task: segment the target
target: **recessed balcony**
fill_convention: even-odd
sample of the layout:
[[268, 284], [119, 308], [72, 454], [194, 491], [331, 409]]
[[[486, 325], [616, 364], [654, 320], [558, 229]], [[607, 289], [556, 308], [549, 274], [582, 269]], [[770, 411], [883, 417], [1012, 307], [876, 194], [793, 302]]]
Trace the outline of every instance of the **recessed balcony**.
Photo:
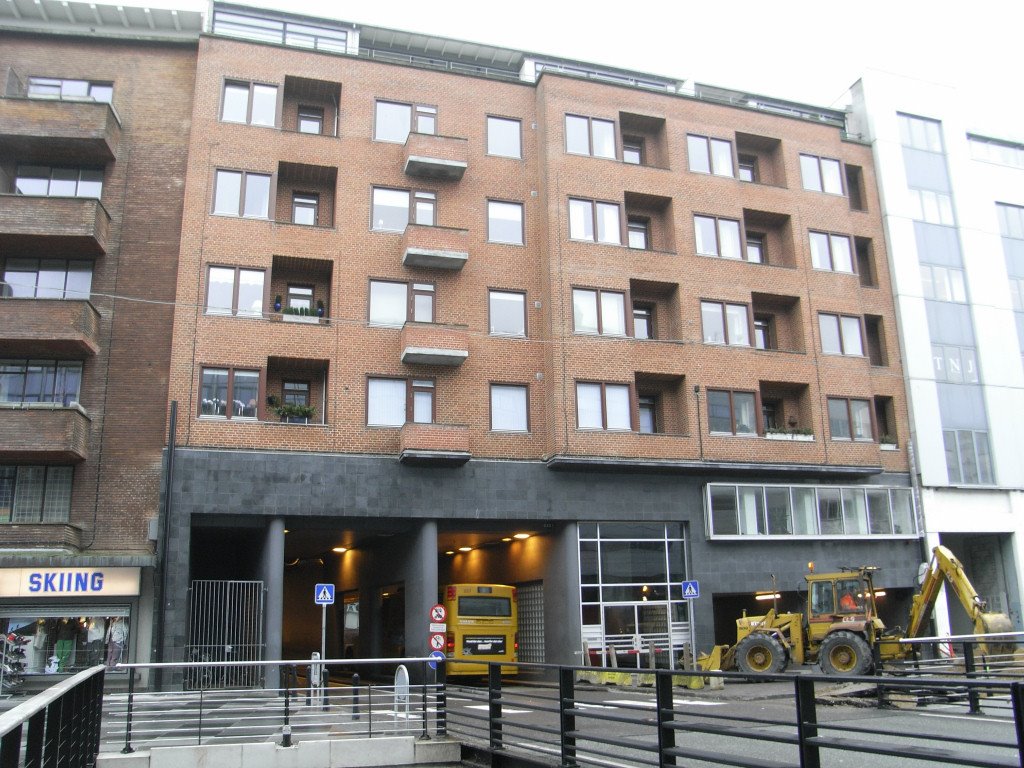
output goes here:
[[406, 227], [403, 239], [403, 265], [409, 267], [454, 270], [459, 270], [467, 263], [469, 255], [468, 248], [468, 230], [453, 228], [411, 224]]
[[0, 433], [5, 437], [0, 443], [0, 461], [18, 460], [31, 462], [76, 463], [88, 459], [88, 439], [90, 419], [79, 406], [66, 407], [50, 404], [0, 405]]
[[437, 180], [456, 181], [461, 180], [468, 167], [468, 140], [463, 138], [414, 133], [410, 133], [405, 144], [404, 171], [407, 175]]
[[400, 461], [405, 464], [455, 467], [463, 465], [472, 457], [469, 448], [469, 431], [467, 425], [436, 424], [414, 423], [410, 422], [402, 426], [400, 448]]
[[466, 326], [445, 325], [433, 323], [408, 322], [403, 326], [401, 342], [402, 354], [401, 361], [407, 364], [455, 367], [463, 364], [468, 357], [468, 331]]
[[55, 252], [85, 256], [98, 256], [107, 253], [110, 224], [110, 216], [99, 200], [91, 198], [48, 197], [5, 194], [0, 196], [0, 247], [27, 256], [51, 254]]
[[74, 300], [10, 298], [0, 300], [0, 343], [6, 355], [17, 357], [46, 357], [50, 356], [73, 357], [96, 354], [99, 350], [99, 313], [88, 300]]
[[2, 98], [0, 102], [0, 152], [6, 157], [14, 157], [23, 162], [46, 159], [47, 164], [104, 164], [115, 159], [121, 136], [121, 125], [114, 110], [106, 103], [86, 101]]

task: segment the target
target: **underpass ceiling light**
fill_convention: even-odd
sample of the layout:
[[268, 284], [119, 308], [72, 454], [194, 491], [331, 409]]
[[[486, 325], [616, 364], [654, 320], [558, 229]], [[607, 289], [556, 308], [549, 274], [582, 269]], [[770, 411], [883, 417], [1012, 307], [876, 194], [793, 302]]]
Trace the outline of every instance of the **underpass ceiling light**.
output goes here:
[[332, 552], [339, 553], [343, 553], [348, 551], [348, 548], [343, 546], [340, 546], [332, 548]]
[[455, 554], [454, 550], [449, 550], [444, 553], [449, 556], [450, 556]]
[[776, 592], [777, 593], [772, 593], [756, 594], [754, 599], [759, 601], [774, 600], [781, 599], [781, 594]]
[[517, 539], [522, 540], [530, 538], [531, 534], [527, 533], [516, 533], [513, 538]]
[[512, 537], [504, 537], [500, 540], [503, 542], [510, 542], [513, 540]]
[[472, 551], [473, 548], [468, 546], [462, 546], [464, 547], [459, 547], [458, 550], [460, 552], [468, 552]]

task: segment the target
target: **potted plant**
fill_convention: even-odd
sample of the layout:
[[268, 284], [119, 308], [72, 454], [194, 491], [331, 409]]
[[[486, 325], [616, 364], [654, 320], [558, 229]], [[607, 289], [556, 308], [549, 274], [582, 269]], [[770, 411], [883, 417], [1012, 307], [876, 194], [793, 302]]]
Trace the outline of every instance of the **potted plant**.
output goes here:
[[309, 423], [309, 419], [315, 417], [315, 407], [310, 405], [290, 404], [284, 404], [274, 395], [268, 395], [267, 399], [267, 403], [270, 408], [283, 422], [290, 423]]
[[323, 318], [325, 313], [325, 306], [323, 300], [317, 300], [316, 307], [316, 313], [318, 318]]
[[274, 312], [281, 312], [282, 306], [282, 299], [281, 295], [276, 295], [274, 302]]
[[281, 316], [283, 320], [290, 322], [319, 323], [319, 319], [309, 307], [285, 307]]
[[882, 450], [897, 450], [897, 441], [895, 436], [885, 433], [880, 436], [879, 440], [880, 446]]

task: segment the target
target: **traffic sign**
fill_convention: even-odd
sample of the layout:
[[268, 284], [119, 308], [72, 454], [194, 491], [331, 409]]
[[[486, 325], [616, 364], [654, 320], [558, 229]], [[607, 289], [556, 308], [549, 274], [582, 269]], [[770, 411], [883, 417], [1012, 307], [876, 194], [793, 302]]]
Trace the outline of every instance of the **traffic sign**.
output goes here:
[[430, 618], [432, 622], [438, 622], [436, 623], [446, 622], [447, 612], [445, 608], [442, 604], [435, 604], [430, 611]]
[[447, 630], [447, 623], [439, 623], [431, 622], [429, 625], [429, 633], [445, 633]]
[[430, 635], [429, 642], [431, 649], [434, 650], [439, 651], [444, 649], [446, 639], [444, 634], [436, 633]]
[[315, 585], [314, 596], [314, 602], [318, 605], [332, 605], [335, 601], [335, 584], [320, 583]]
[[438, 662], [442, 661], [446, 658], [444, 653], [441, 651], [434, 651], [430, 653], [429, 658], [432, 660], [427, 662], [431, 669], [436, 670]]
[[682, 582], [682, 590], [684, 599], [696, 599], [700, 597], [699, 583], [698, 580], [687, 580]]

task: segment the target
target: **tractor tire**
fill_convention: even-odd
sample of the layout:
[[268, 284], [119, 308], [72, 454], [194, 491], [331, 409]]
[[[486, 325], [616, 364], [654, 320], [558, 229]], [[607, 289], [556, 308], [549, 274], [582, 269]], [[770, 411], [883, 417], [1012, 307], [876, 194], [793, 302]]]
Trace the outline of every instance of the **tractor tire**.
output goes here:
[[826, 637], [822, 642], [819, 651], [819, 661], [822, 671], [828, 675], [850, 675], [854, 676], [867, 674], [873, 666], [873, 660], [870, 647], [866, 641], [858, 635], [845, 631], [838, 631]]
[[737, 666], [743, 673], [772, 674], [782, 672], [786, 667], [788, 661], [786, 651], [781, 642], [773, 636], [763, 633], [754, 633], [741, 640], [736, 647], [735, 656]]

